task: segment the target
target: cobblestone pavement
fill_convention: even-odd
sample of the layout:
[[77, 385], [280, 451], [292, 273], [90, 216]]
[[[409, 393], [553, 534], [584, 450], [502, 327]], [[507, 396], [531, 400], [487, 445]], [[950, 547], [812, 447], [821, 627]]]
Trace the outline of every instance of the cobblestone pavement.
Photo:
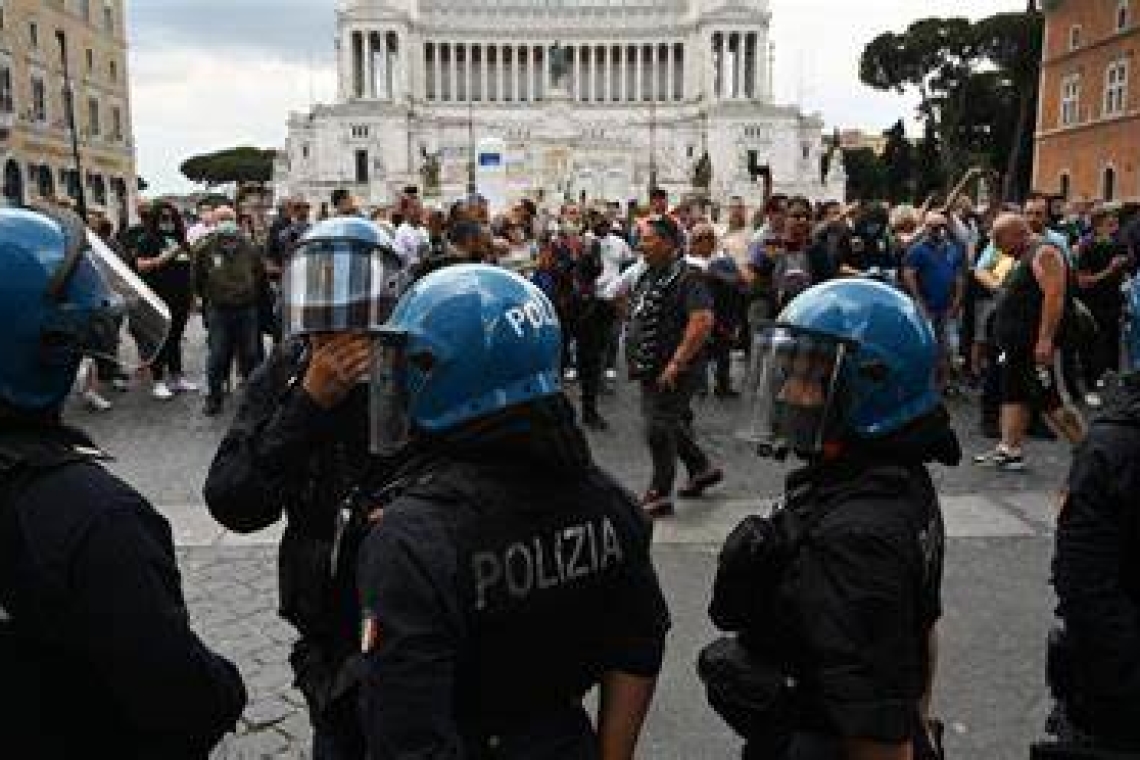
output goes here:
[[[1003, 474], [971, 467], [934, 468], [951, 538], [947, 567], [938, 713], [948, 722], [951, 757], [1022, 760], [1044, 717], [1043, 648], [1053, 598], [1047, 583], [1051, 527], [1058, 489], [1067, 470], [1068, 454], [1061, 444], [1033, 442], [1027, 452], [1030, 469], [1024, 474]], [[228, 419], [200, 417], [201, 397], [188, 395], [160, 404], [140, 390], [112, 397], [117, 409], [99, 416], [76, 406], [69, 411], [70, 421], [86, 429], [118, 460], [111, 467], [151, 499], [173, 524], [191, 617], [205, 640], [239, 664], [251, 697], [238, 733], [217, 750], [217, 758], [308, 757], [309, 732], [302, 698], [292, 687], [287, 657], [293, 637], [291, 628], [277, 618], [275, 547], [281, 526], [247, 538], [228, 534], [212, 521], [201, 502], [201, 483]], [[654, 556], [675, 618], [666, 664], [640, 756], [655, 759], [727, 758], [735, 755], [736, 742], [707, 707], [693, 668], [696, 651], [713, 636], [704, 613], [718, 546], [735, 522], [779, 492], [784, 468], [757, 460], [733, 439], [744, 412], [741, 402], [709, 399], [697, 402], [700, 437], [727, 472], [727, 482], [709, 499], [680, 503], [677, 519], [659, 525]], [[610, 432], [590, 435], [596, 458], [636, 492], [645, 487], [649, 456], [642, 442], [636, 389], [620, 383], [601, 405], [612, 426]], [[949, 405], [968, 455], [992, 445], [975, 434], [976, 413], [968, 396]], [[200, 333], [193, 329], [188, 340], [188, 367], [202, 366]]]

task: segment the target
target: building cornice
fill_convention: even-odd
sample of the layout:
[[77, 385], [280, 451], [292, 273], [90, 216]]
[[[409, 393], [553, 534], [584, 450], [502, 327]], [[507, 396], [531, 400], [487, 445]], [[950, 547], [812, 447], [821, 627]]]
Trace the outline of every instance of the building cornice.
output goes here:
[[1120, 123], [1125, 123], [1136, 120], [1140, 120], [1140, 108], [1135, 108], [1122, 114], [1091, 120], [1078, 124], [1037, 131], [1035, 135], [1035, 140], [1042, 141], [1054, 138], [1087, 131], [1096, 128], [1106, 126], [1113, 126]]
[[1125, 30], [1116, 32], [1072, 50], [1068, 50], [1051, 58], [1043, 59], [1042, 67], [1058, 66], [1079, 58], [1086, 54], [1128, 39], [1135, 38], [1140, 42], [1140, 27], [1133, 27]]

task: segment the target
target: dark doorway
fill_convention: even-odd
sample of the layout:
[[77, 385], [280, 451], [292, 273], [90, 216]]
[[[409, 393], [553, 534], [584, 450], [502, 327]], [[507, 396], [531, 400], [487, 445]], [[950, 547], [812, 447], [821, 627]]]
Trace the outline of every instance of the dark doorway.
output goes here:
[[8, 160], [5, 166], [4, 175], [3, 195], [9, 204], [16, 206], [23, 205], [25, 201], [24, 194], [24, 185], [23, 176], [19, 166], [14, 160]]
[[50, 199], [54, 198], [55, 192], [55, 184], [51, 169], [44, 165], [40, 165], [37, 170], [37, 191], [40, 197], [44, 199]]

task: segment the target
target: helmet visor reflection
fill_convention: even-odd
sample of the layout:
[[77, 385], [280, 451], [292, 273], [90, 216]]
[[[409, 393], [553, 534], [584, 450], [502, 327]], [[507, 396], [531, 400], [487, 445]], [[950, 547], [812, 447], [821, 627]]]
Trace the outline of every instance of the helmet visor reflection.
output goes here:
[[[105, 303], [94, 309], [80, 338], [82, 353], [91, 357], [111, 361], [130, 371], [150, 364], [164, 344], [170, 330], [171, 316], [167, 306], [123, 261], [102, 239], [88, 231], [86, 235], [86, 247], [82, 252], [71, 275], [72, 279], [99, 278], [107, 295]], [[120, 331], [125, 327], [131, 335], [138, 350], [137, 365], [124, 357], [124, 351], [118, 351]]]
[[770, 325], [759, 328], [754, 338], [751, 363], [746, 390], [747, 424], [738, 437], [756, 446], [762, 455], [783, 457], [792, 452], [807, 458], [821, 453], [827, 435], [832, 432], [838, 398], [840, 371], [848, 346], [840, 340], [786, 326]]
[[370, 448], [373, 454], [388, 455], [396, 453], [408, 443], [411, 435], [411, 417], [407, 354], [408, 336], [404, 331], [384, 329], [374, 335], [373, 367], [370, 378], [370, 397], [369, 410]]
[[406, 277], [399, 260], [390, 250], [365, 246], [355, 240], [311, 240], [295, 251], [286, 265], [282, 278], [282, 296], [285, 333], [287, 337], [318, 333], [349, 331], [377, 331], [384, 325], [405, 285]]

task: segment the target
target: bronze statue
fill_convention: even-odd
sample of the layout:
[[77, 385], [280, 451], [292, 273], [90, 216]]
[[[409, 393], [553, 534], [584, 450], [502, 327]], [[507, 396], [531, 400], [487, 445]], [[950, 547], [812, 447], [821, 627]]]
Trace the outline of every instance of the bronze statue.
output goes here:
[[560, 87], [563, 83], [570, 70], [569, 53], [569, 48], [563, 47], [557, 40], [550, 54], [550, 74], [553, 87]]
[[430, 195], [438, 194], [440, 188], [441, 172], [440, 162], [438, 153], [425, 153], [423, 163], [420, 170], [421, 177], [425, 186], [425, 194]]

